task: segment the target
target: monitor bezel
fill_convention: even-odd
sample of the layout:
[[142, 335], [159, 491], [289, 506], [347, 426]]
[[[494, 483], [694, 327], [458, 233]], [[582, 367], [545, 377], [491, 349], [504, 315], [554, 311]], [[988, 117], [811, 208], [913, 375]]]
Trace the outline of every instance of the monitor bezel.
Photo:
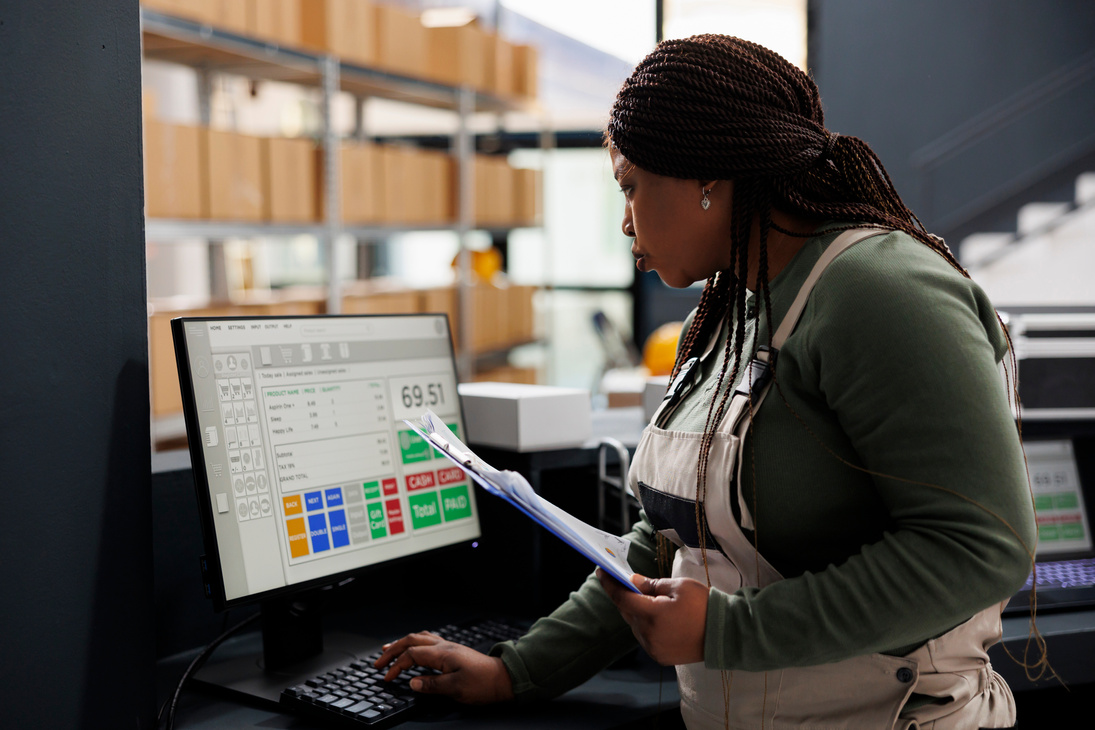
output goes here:
[[[172, 317], [171, 328], [183, 406], [183, 413], [193, 474], [193, 479], [205, 553], [202, 557], [206, 596], [212, 600], [215, 611], [220, 612], [239, 607], [264, 603], [290, 595], [342, 584], [368, 573], [399, 566], [429, 556], [439, 556], [474, 545], [482, 539], [482, 522], [478, 506], [476, 510], [477, 536], [411, 554], [345, 570], [333, 574], [231, 599], [227, 598], [222, 570], [205, 459], [201, 448], [200, 427], [186, 338], [185, 325], [192, 322], [348, 319], [434, 317], [442, 317], [446, 325], [449, 354], [454, 366], [454, 376], [459, 387], [459, 381], [451, 324], [445, 312], [418, 313], [362, 314], [200, 316]], [[457, 396], [458, 414], [461, 433], [467, 434], [464, 412]], [[478, 486], [471, 483], [477, 504], [481, 496]]]

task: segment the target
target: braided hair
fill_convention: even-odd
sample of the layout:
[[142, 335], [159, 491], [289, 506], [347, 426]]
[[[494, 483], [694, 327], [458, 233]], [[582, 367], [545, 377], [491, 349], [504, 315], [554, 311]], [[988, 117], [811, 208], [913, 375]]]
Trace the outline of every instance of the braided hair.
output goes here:
[[682, 342], [672, 376], [676, 377], [682, 364], [702, 350], [726, 315], [732, 317], [718, 384], [705, 425], [697, 483], [697, 524], [704, 531], [700, 510], [705, 495], [707, 458], [716, 428], [725, 413], [731, 389], [723, 384], [736, 382], [744, 360], [742, 351], [747, 325], [757, 329], [760, 314], [750, 323], [745, 313], [750, 234], [759, 228], [757, 283], [770, 340], [773, 332], [768, 281], [768, 234], [773, 228], [786, 235], [808, 239], [814, 232], [785, 230], [772, 220], [773, 209], [805, 219], [855, 221], [842, 228], [877, 227], [903, 231], [938, 252], [958, 271], [968, 276], [942, 240], [929, 234], [900, 198], [880, 160], [863, 140], [827, 131], [818, 88], [806, 73], [765, 47], [738, 38], [709, 34], [661, 42], [635, 69], [617, 94], [606, 130], [607, 142], [633, 165], [658, 175], [693, 180], [732, 180], [730, 253], [733, 269], [719, 272], [707, 281], [691, 324]]

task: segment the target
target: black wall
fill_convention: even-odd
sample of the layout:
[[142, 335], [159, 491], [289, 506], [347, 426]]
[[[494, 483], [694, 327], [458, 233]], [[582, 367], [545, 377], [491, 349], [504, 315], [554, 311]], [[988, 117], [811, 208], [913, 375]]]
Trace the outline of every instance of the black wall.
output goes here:
[[[1064, 199], [1071, 196], [1073, 179], [1080, 171], [1095, 169], [1095, 4], [1088, 0], [919, 0], [915, 2], [879, 2], [875, 0], [810, 0], [809, 67], [820, 88], [828, 129], [864, 138], [879, 155], [907, 204], [922, 217], [926, 226], [956, 245], [963, 235], [981, 230], [1014, 230], [1016, 208], [1025, 201]], [[929, 191], [911, 161], [918, 151], [990, 108], [1012, 98], [1011, 108], [1032, 98], [1030, 93], [1013, 98], [1023, 90], [1044, 90], [1056, 71], [1069, 67], [1080, 76], [1057, 97], [1039, 103], [942, 164]]]
[[137, 0], [24, 1], [0, 0], [0, 343], [0, 502], [4, 521], [0, 529], [0, 724], [14, 728], [151, 728], [154, 713], [149, 426], [145, 300], [140, 88], [140, 44]]

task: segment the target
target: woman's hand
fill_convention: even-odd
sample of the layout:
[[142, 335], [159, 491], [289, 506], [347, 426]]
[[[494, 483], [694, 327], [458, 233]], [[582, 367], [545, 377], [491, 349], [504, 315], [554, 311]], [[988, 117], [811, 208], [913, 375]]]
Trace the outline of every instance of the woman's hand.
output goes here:
[[465, 704], [485, 704], [512, 699], [513, 693], [511, 679], [500, 658], [490, 657], [463, 645], [447, 641], [432, 633], [423, 632], [409, 635], [383, 647], [383, 652], [374, 665], [378, 668], [390, 666], [384, 680], [391, 681], [402, 671], [417, 666], [439, 670], [443, 674], [422, 676], [411, 679], [410, 687], [418, 693], [445, 695]]
[[682, 578], [652, 579], [636, 574], [631, 581], [643, 594], [638, 594], [628, 589], [615, 578], [598, 568], [597, 573], [603, 587], [633, 631], [640, 644], [651, 657], [662, 665], [678, 665], [702, 661], [704, 657], [704, 642], [709, 589], [697, 580]]

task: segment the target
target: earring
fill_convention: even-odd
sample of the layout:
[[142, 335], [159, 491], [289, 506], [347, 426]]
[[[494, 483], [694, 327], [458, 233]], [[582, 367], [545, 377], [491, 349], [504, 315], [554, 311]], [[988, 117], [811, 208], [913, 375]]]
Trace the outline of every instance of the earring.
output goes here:
[[709, 209], [710, 205], [710, 201], [708, 197], [709, 190], [703, 190], [703, 197], [701, 201], [701, 206], [705, 211]]

